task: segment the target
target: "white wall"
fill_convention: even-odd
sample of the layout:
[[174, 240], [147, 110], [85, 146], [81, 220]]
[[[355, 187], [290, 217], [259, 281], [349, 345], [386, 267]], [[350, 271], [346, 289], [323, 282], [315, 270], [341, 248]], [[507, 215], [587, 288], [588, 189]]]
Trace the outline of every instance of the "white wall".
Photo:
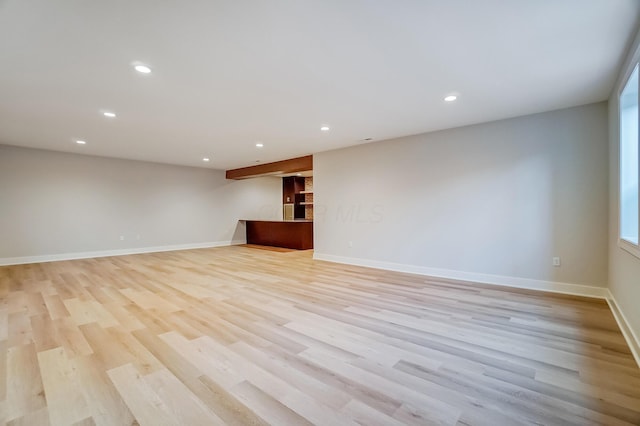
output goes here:
[[[607, 103], [599, 103], [586, 106], [368, 144], [314, 155], [315, 251], [317, 258], [484, 281], [536, 287], [535, 280], [596, 286], [607, 286], [607, 188], [608, 182]], [[562, 267], [552, 267], [552, 256], [561, 256]], [[523, 280], [504, 279], [512, 276]]]
[[618, 245], [619, 210], [619, 117], [618, 98], [626, 79], [634, 65], [640, 58], [640, 32], [636, 37], [625, 60], [609, 102], [610, 170], [609, 257], [609, 286], [616, 303], [626, 319], [627, 325], [635, 336], [636, 351], [640, 351], [640, 259], [622, 249]]
[[229, 244], [232, 240], [244, 241], [244, 225], [237, 220], [249, 218], [275, 219], [281, 216], [281, 180], [273, 177], [238, 181], [225, 180], [223, 171], [79, 155], [13, 147], [0, 145], [0, 262], [19, 261], [27, 257], [184, 245]]

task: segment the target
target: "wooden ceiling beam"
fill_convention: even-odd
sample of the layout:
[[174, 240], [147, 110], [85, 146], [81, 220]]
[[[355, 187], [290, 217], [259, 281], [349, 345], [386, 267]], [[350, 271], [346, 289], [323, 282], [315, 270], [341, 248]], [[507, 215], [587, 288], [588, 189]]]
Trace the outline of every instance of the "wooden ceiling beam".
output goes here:
[[226, 170], [226, 179], [243, 179], [271, 175], [275, 175], [313, 170], [313, 158], [312, 154], [307, 156], [280, 161], [235, 169]]

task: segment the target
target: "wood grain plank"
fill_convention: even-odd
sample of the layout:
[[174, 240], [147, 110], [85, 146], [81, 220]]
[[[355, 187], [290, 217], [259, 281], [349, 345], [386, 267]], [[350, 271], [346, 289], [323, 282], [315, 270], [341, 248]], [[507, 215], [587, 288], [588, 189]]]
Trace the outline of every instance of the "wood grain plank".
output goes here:
[[171, 416], [168, 408], [150, 385], [130, 363], [122, 366], [108, 370], [107, 374], [115, 386], [120, 395], [141, 426], [149, 426], [178, 425], [177, 419]]
[[38, 352], [38, 357], [50, 420], [52, 425], [68, 425], [84, 419], [90, 416], [88, 405], [82, 394], [79, 380], [76, 374], [76, 368], [67, 356], [63, 347]]
[[98, 425], [131, 425], [136, 423], [135, 419], [108, 376], [106, 368], [98, 356], [94, 354], [86, 356], [81, 356], [74, 359], [77, 370], [78, 379], [81, 385], [83, 395], [89, 406], [93, 421]]
[[11, 420], [25, 416], [32, 412], [40, 409], [46, 407], [46, 404], [40, 369], [34, 344], [9, 347], [7, 350], [6, 361], [7, 365], [6, 382], [6, 420]]

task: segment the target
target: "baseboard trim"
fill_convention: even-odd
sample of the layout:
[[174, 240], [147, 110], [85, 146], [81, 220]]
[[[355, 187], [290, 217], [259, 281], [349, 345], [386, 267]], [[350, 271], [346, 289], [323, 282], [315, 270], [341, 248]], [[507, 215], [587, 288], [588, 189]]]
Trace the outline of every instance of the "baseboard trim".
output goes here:
[[67, 253], [47, 255], [6, 258], [0, 258], [0, 266], [4, 266], [25, 264], [49, 262], [81, 259], [105, 257], [162, 252], [218, 247], [234, 245], [245, 244], [245, 240], [232, 240], [228, 241], [224, 241], [197, 243], [181, 244], [161, 246], [108, 250], [84, 252]]
[[611, 292], [607, 289], [608, 294], [607, 301], [615, 319], [629, 347], [638, 366], [640, 367], [640, 339], [631, 326], [616, 300]]
[[452, 270], [426, 267], [365, 259], [337, 256], [319, 253], [314, 253], [314, 259], [338, 263], [407, 273], [488, 284], [514, 288], [518, 288], [573, 295], [602, 299], [607, 299], [610, 294], [607, 288], [566, 283], [531, 279]]

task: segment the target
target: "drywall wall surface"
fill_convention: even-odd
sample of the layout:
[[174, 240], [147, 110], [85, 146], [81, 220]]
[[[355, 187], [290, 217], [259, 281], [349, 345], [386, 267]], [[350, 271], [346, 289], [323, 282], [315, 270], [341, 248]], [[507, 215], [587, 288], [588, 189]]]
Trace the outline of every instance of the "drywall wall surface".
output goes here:
[[[368, 144], [314, 154], [315, 252], [317, 258], [354, 259], [444, 270], [604, 287], [607, 281], [607, 200], [608, 168], [607, 103], [598, 103], [579, 107]], [[552, 266], [552, 257], [561, 259], [561, 267]]]
[[618, 241], [620, 211], [619, 206], [620, 185], [619, 166], [619, 94], [626, 83], [627, 77], [640, 59], [640, 34], [639, 32], [630, 48], [620, 72], [609, 101], [609, 139], [610, 185], [609, 192], [610, 196], [609, 233], [609, 287], [618, 307], [624, 315], [627, 327], [631, 328], [635, 340], [634, 345], [640, 345], [640, 294], [640, 259], [619, 246]]
[[222, 171], [80, 155], [0, 145], [0, 258], [15, 258], [75, 253], [199, 244], [241, 242], [245, 239], [243, 223], [238, 219], [277, 219], [281, 217], [281, 180], [273, 177], [236, 181], [226, 180]]

